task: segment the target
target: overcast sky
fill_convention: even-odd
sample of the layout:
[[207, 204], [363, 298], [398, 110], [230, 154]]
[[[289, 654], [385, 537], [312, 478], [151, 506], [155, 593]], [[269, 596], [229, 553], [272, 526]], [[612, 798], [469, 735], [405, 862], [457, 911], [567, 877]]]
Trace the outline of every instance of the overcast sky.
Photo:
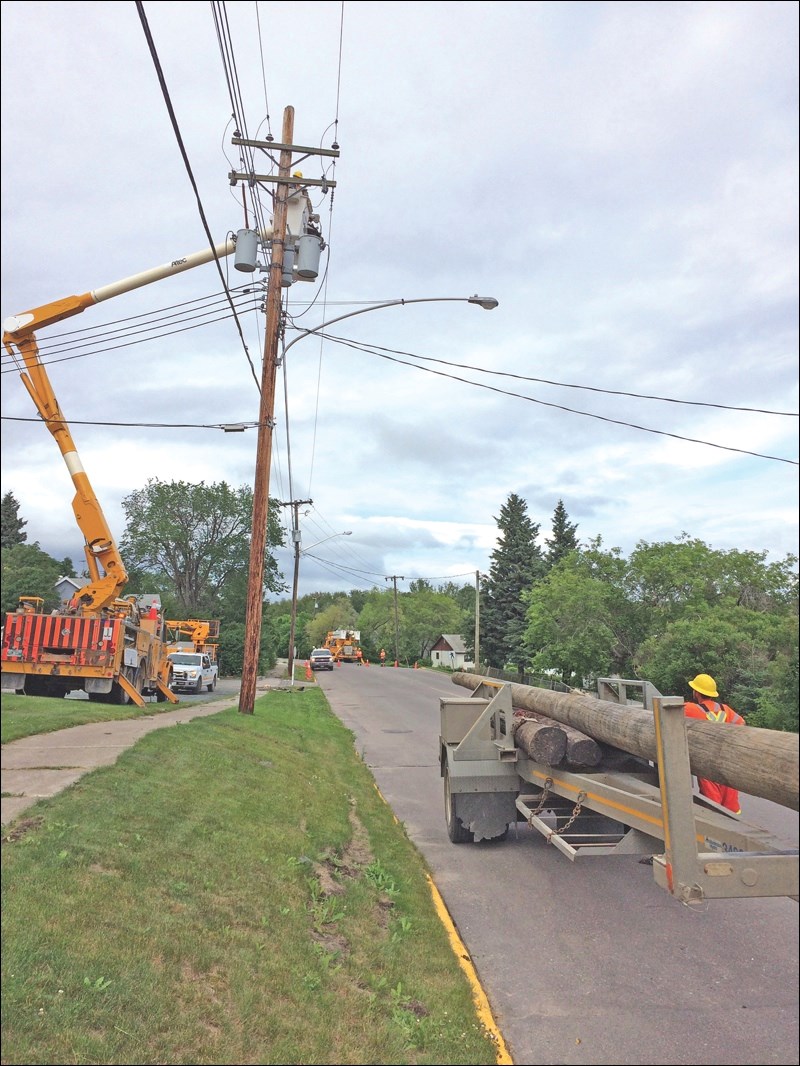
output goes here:
[[[312, 156], [297, 164], [306, 177], [326, 176], [336, 186], [310, 189], [327, 244], [319, 283], [295, 283], [287, 293], [293, 322], [307, 329], [374, 304], [401, 299], [433, 302], [366, 311], [329, 329], [369, 351], [287, 331], [294, 343], [277, 378], [271, 496], [312, 502], [301, 507], [302, 546], [325, 563], [302, 557], [299, 591], [391, 587], [391, 576], [467, 583], [489, 568], [500, 509], [512, 492], [525, 499], [544, 548], [559, 499], [584, 542], [596, 537], [629, 555], [639, 541], [673, 541], [685, 533], [721, 550], [766, 551], [771, 562], [798, 551], [798, 6], [795, 2], [597, 3], [61, 3], [2, 3], [2, 318], [111, 283], [209, 246], [204, 219], [217, 242], [246, 225], [241, 189], [228, 180], [242, 165], [234, 137], [232, 86], [253, 139], [281, 139], [285, 108], [294, 108], [294, 145], [340, 149], [339, 160]], [[40, 348], [87, 473], [118, 540], [125, 530], [121, 501], [150, 479], [253, 485], [258, 434], [197, 427], [258, 421], [264, 317], [255, 309], [227, 318], [221, 276], [212, 263], [115, 298], [38, 334]], [[29, 541], [83, 569], [82, 538], [72, 513], [71, 476], [7, 355], [3, 355], [2, 490], [17, 498]], [[136, 343], [132, 330], [177, 306], [215, 311], [200, 329], [164, 324]], [[499, 300], [489, 313], [462, 300], [475, 293]], [[229, 286], [252, 281], [226, 261]], [[108, 323], [121, 321], [125, 339], [108, 340]], [[279, 558], [289, 586], [293, 567], [288, 548]]]

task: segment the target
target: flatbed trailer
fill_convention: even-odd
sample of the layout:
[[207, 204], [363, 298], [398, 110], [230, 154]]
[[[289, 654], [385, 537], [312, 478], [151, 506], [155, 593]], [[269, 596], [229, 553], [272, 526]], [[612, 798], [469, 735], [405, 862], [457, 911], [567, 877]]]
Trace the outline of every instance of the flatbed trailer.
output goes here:
[[652, 862], [654, 881], [683, 904], [696, 904], [710, 899], [785, 896], [798, 900], [798, 849], [693, 792], [683, 699], [662, 696], [642, 681], [646, 705], [653, 708], [658, 760], [651, 762], [625, 753], [611, 765], [576, 771], [537, 763], [515, 744], [512, 731], [514, 715], [510, 684], [484, 680], [465, 698], [440, 697], [440, 770], [444, 785], [444, 807], [449, 838], [454, 844], [504, 838], [510, 826], [524, 820], [572, 862], [593, 856], [638, 855]]

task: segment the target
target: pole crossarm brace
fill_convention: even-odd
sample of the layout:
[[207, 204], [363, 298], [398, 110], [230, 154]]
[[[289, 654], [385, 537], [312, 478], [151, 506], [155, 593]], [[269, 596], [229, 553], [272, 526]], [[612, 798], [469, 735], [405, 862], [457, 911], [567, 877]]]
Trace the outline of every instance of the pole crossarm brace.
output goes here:
[[264, 175], [249, 173], [229, 172], [230, 185], [236, 185], [239, 181], [256, 182], [265, 182], [286, 185], [316, 186], [330, 188], [336, 188], [336, 181], [324, 178], [318, 179], [290, 177], [286, 178], [273, 175]]

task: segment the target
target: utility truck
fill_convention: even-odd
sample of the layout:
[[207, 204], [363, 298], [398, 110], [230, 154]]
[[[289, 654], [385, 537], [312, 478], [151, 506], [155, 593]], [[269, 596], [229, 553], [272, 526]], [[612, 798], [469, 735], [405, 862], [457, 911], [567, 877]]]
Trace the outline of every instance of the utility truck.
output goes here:
[[52, 302], [9, 318], [3, 323], [3, 345], [42, 419], [58, 445], [75, 489], [73, 512], [82, 535], [89, 579], [65, 609], [49, 615], [41, 612], [41, 602], [29, 597], [19, 610], [6, 615], [0, 659], [2, 691], [45, 696], [66, 696], [71, 690], [84, 689], [92, 700], [145, 706], [145, 698], [154, 695], [158, 701], [178, 702], [169, 685], [172, 667], [167, 652], [164, 623], [157, 597], [123, 595], [128, 577], [114, 537], [81, 462], [73, 437], [39, 354], [36, 331], [83, 312], [95, 304], [234, 252], [237, 241], [230, 236], [225, 242], [98, 289]]
[[[798, 810], [798, 735], [740, 726], [686, 720], [680, 697], [664, 697], [648, 682], [607, 677], [598, 681], [598, 697], [550, 692], [464, 673], [453, 675], [453, 681], [473, 690], [470, 696], [440, 699], [439, 763], [444, 785], [444, 812], [449, 838], [455, 845], [504, 838], [512, 826], [524, 821], [571, 861], [584, 861], [593, 856], [637, 855], [652, 865], [655, 882], [683, 904], [697, 904], [709, 899], [772, 896], [798, 897], [798, 849], [693, 792], [692, 774], [723, 781], [733, 787]], [[493, 849], [491, 861], [496, 866], [501, 857]]]
[[360, 642], [360, 632], [355, 630], [338, 629], [333, 631], [329, 631], [323, 646], [330, 650], [336, 662], [357, 662], [359, 658]]

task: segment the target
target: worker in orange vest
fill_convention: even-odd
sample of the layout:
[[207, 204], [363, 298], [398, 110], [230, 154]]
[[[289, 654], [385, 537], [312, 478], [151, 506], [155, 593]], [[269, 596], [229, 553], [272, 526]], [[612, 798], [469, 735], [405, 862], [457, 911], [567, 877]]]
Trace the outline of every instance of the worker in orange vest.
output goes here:
[[357, 665], [362, 665], [363, 653], [362, 649], [360, 647], [356, 649], [356, 655]]
[[[740, 725], [746, 724], [744, 718], [726, 704], [719, 702], [719, 695], [714, 678], [707, 674], [699, 674], [688, 683], [692, 692], [693, 702], [686, 702], [684, 706], [685, 715], [690, 718]], [[698, 777], [698, 783], [700, 794], [720, 804], [735, 814], [741, 814], [738, 791], [728, 786]]]
[[381, 649], [379, 654], [380, 656], [380, 664], [382, 667], [385, 666], [386, 653], [384, 649]]

